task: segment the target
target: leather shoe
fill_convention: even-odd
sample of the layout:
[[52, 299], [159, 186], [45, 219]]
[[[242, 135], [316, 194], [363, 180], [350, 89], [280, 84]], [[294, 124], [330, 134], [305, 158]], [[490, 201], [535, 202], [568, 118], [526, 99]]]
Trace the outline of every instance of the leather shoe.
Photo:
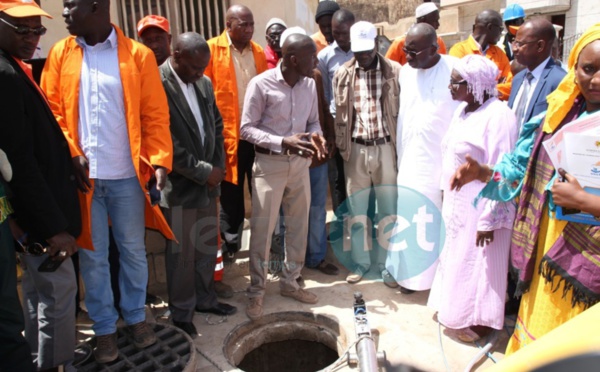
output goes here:
[[222, 316], [232, 315], [236, 313], [237, 312], [237, 308], [231, 305], [224, 303], [217, 303], [217, 305], [211, 308], [205, 309], [203, 309], [196, 307], [196, 311], [202, 313], [209, 313]]
[[399, 291], [403, 294], [411, 294], [415, 292], [414, 290], [411, 290], [402, 286], [399, 286]]
[[308, 267], [311, 269], [318, 270], [322, 272], [323, 274], [327, 275], [331, 275], [333, 276], [338, 274], [339, 270], [335, 265], [328, 263], [324, 260], [323, 260], [315, 267]]
[[173, 324], [178, 328], [182, 330], [192, 337], [193, 339], [197, 337], [199, 335], [198, 334], [197, 330], [192, 322], [183, 322], [173, 321]]

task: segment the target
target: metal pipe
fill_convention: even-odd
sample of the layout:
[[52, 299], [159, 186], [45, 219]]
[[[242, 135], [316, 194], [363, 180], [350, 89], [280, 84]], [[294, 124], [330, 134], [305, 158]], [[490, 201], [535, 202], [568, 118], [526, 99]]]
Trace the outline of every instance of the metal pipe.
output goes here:
[[359, 370], [362, 372], [375, 372], [379, 371], [378, 366], [377, 354], [376, 350], [375, 343], [371, 337], [365, 337], [357, 343], [356, 348], [358, 359]]

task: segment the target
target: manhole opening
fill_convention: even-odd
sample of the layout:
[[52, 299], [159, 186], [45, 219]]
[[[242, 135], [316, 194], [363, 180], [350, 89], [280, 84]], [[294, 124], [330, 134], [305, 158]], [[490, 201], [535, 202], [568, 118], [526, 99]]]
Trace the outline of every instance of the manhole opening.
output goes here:
[[[293, 372], [317, 371], [325, 368], [336, 361], [339, 357], [338, 352], [321, 343], [313, 341], [297, 340], [287, 340], [265, 344], [247, 354], [237, 367], [242, 370], [248, 372], [280, 371]], [[294, 353], [289, 353], [290, 350], [294, 350]]]
[[230, 363], [241, 370], [248, 372], [270, 372], [274, 371], [299, 372], [317, 371], [326, 368], [335, 362], [345, 350], [347, 342], [345, 334], [336, 320], [322, 315], [305, 312], [281, 312], [267, 315], [255, 322], [247, 322], [235, 328], [225, 339], [224, 352]]

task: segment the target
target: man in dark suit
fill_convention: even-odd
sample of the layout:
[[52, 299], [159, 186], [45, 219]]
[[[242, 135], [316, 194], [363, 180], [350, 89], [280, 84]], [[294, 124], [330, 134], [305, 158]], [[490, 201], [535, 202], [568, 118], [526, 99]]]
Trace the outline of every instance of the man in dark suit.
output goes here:
[[554, 91], [565, 75], [565, 71], [558, 66], [551, 57], [552, 48], [556, 35], [553, 25], [547, 20], [543, 18], [534, 18], [523, 24], [519, 29], [513, 42], [513, 50], [516, 61], [526, 67], [523, 71], [514, 76], [508, 103], [515, 113], [520, 127], [534, 116], [547, 110], [548, 105], [545, 97]]
[[166, 218], [179, 242], [168, 241], [166, 251], [167, 281], [170, 309], [174, 324], [194, 337], [198, 334], [192, 322], [194, 310], [222, 315], [235, 314], [236, 307], [218, 302], [214, 287], [214, 271], [218, 247], [217, 240], [218, 231], [217, 198], [220, 193], [220, 183], [225, 178], [223, 132], [223, 121], [216, 104], [211, 81], [203, 73], [210, 60], [210, 50], [204, 38], [197, 33], [189, 32], [177, 36], [173, 56], [160, 66], [161, 77], [168, 99], [170, 115], [170, 126], [174, 150], [173, 169], [163, 193], [161, 204]]
[[[25, 265], [22, 281], [23, 295], [26, 309], [25, 320], [25, 336], [34, 353], [34, 361], [40, 370], [53, 369], [61, 365], [70, 363], [74, 356], [75, 336], [75, 300], [76, 284], [73, 266], [70, 256], [77, 251], [75, 239], [80, 233], [81, 223], [73, 167], [67, 142], [39, 87], [32, 78], [30, 66], [21, 61], [32, 57], [40, 38], [46, 31], [41, 22], [41, 16], [50, 17], [34, 2], [7, 0], [0, 3], [0, 116], [0, 145], [12, 167], [12, 179], [7, 183], [13, 195], [10, 200], [15, 212], [9, 221], [13, 236], [19, 240], [22, 261]], [[55, 261], [63, 261], [54, 272], [41, 272], [37, 269], [49, 257]], [[7, 368], [21, 370], [16, 364]]]

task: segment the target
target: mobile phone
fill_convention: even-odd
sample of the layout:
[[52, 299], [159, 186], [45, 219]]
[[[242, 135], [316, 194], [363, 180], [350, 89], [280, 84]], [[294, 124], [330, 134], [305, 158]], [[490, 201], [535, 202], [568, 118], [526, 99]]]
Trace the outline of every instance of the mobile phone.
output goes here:
[[154, 206], [158, 204], [161, 200], [161, 194], [159, 190], [157, 188], [157, 181], [156, 177], [153, 177], [149, 180], [148, 185], [148, 190], [150, 197], [151, 205]]
[[54, 260], [53, 261], [52, 256], [48, 256], [40, 265], [38, 268], [38, 272], [53, 272], [57, 270], [61, 264], [62, 264], [63, 260]]

